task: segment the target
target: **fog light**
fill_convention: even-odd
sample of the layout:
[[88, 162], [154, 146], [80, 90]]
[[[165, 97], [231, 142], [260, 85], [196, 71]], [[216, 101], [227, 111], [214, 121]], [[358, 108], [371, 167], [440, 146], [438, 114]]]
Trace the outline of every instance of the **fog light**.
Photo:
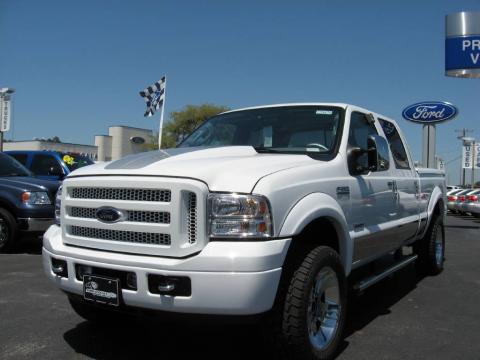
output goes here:
[[68, 278], [68, 274], [67, 263], [66, 261], [53, 258], [51, 258], [51, 266], [52, 272], [56, 275], [61, 277]]

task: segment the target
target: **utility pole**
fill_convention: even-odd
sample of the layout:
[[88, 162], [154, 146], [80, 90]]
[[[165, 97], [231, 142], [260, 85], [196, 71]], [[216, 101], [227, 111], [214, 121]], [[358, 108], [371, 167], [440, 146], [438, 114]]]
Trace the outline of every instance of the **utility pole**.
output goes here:
[[[455, 132], [460, 134], [462, 135], [457, 136], [457, 139], [462, 140], [462, 146], [464, 146], [464, 138], [466, 138], [468, 133], [472, 133], [475, 131], [472, 129], [468, 129], [464, 128], [462, 129], [456, 129]], [[463, 186], [465, 186], [466, 180], [466, 170], [463, 166], [463, 159], [462, 157], [461, 166], [461, 182]]]

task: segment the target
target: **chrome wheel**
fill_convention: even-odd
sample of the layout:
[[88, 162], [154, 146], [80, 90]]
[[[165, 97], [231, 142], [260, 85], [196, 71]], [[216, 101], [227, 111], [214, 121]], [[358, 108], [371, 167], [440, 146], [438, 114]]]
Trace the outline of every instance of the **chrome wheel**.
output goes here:
[[330, 343], [334, 337], [337, 331], [341, 313], [340, 292], [339, 282], [335, 271], [329, 267], [325, 267], [320, 270], [315, 279], [312, 288], [310, 292], [307, 310], [307, 322], [309, 339], [313, 347], [319, 350], [325, 349]]
[[444, 241], [442, 229], [441, 227], [438, 227], [435, 239], [435, 260], [437, 265], [440, 266], [442, 265], [444, 257]]

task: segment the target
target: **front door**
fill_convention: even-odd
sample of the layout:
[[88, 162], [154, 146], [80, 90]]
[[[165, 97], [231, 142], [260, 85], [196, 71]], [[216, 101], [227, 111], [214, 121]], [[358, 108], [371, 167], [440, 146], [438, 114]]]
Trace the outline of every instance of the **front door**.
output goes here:
[[[395, 248], [396, 244], [391, 235], [394, 231], [392, 221], [396, 218], [395, 207], [395, 196], [394, 179], [390, 169], [378, 172], [370, 172], [359, 175], [354, 175], [354, 170], [350, 168], [351, 177], [350, 182], [352, 206], [349, 220], [350, 234], [354, 241], [354, 262], [360, 263], [379, 256]], [[349, 138], [348, 146], [350, 150], [354, 148], [359, 148], [366, 151], [368, 148], [367, 144], [369, 135], [379, 135], [378, 122], [371, 117], [359, 112], [352, 112], [350, 121]], [[358, 158], [356, 163], [368, 168], [368, 155], [365, 153]]]

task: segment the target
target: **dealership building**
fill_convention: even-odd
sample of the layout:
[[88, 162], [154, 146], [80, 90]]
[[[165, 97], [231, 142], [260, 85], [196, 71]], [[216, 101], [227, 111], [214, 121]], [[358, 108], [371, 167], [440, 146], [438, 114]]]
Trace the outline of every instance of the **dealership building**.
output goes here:
[[42, 140], [10, 141], [4, 143], [4, 151], [24, 150], [31, 151], [54, 151], [74, 153], [80, 154], [88, 157], [95, 161], [107, 161], [116, 160], [128, 155], [150, 150], [154, 139], [154, 135], [152, 130], [123, 126], [109, 126], [108, 135], [99, 135], [95, 136], [95, 145], [80, 144], [48, 141]]

